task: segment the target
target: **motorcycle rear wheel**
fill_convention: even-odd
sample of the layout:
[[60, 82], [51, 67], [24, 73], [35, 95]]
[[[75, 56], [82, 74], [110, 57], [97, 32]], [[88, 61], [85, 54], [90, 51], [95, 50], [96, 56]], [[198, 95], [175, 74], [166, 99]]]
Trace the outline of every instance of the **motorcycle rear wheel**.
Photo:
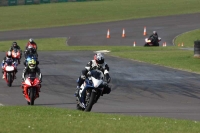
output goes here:
[[11, 73], [9, 73], [7, 74], [7, 78], [8, 82], [7, 84], [10, 88], [12, 85], [12, 78], [13, 78]]

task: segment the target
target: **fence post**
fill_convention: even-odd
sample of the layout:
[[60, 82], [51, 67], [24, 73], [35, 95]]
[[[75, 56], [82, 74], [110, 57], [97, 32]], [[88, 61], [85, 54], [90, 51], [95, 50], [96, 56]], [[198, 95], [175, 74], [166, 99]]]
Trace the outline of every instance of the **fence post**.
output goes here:
[[200, 58], [200, 40], [196, 40], [198, 41], [194, 41], [194, 57], [199, 58]]

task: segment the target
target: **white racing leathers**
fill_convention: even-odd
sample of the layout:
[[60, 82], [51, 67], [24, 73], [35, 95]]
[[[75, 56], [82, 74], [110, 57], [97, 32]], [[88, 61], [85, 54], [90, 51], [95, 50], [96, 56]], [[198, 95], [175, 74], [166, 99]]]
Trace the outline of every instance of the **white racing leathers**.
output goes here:
[[105, 80], [109, 83], [111, 79], [109, 75], [109, 65], [108, 67], [107, 63], [104, 62], [103, 64], [97, 64], [95, 60], [91, 60], [90, 63], [89, 61], [87, 65], [86, 65], [84, 70], [82, 70], [81, 76], [78, 78], [77, 83], [79, 87], [82, 85], [89, 71], [96, 69], [100, 70], [101, 71], [102, 71], [105, 76]]

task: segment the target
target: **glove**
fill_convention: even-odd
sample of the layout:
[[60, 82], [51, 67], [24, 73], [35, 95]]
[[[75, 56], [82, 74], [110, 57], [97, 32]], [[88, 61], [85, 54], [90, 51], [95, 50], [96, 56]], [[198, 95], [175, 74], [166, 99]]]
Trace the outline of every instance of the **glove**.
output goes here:
[[112, 80], [111, 79], [108, 73], [105, 74], [107, 75], [105, 75], [107, 83], [108, 83]]

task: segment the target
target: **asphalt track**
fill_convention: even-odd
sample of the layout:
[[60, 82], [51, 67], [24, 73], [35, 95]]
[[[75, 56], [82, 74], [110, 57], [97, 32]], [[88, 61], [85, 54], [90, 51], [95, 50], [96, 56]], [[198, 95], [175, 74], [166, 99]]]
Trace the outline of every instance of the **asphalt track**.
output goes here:
[[[92, 109], [93, 112], [110, 113], [130, 115], [155, 116], [181, 119], [200, 120], [200, 75], [178, 70], [130, 60], [114, 57], [105, 54], [105, 58], [111, 69], [110, 74], [112, 78], [112, 90], [111, 94], [102, 96]], [[172, 41], [174, 37], [184, 32], [200, 28], [200, 14], [190, 14], [186, 15], [149, 18], [96, 24], [50, 28], [29, 30], [11, 31], [0, 32], [0, 40], [15, 40], [33, 38], [69, 37], [68, 45], [132, 45], [134, 39], [138, 45], [144, 45], [143, 27], [147, 25], [147, 33], [150, 31], [156, 30], [162, 38], [169, 45], [173, 45]], [[94, 54], [93, 52], [83, 51], [76, 52], [70, 51], [63, 51], [61, 52], [39, 52], [40, 67], [43, 74], [43, 79], [40, 97], [35, 101], [35, 105], [40, 106], [46, 106], [73, 109], [75, 109], [75, 97], [73, 96], [75, 89], [77, 76], [78, 77], [81, 71], [89, 60], [91, 60]], [[17, 78], [14, 82], [12, 87], [8, 87], [3, 79], [0, 82], [0, 105], [18, 105], [27, 106], [20, 87], [23, 66], [21, 63], [18, 68]], [[123, 39], [121, 37], [121, 32], [122, 28], [128, 29], [126, 31], [127, 37]], [[108, 27], [111, 31], [111, 38], [107, 39], [105, 38]], [[1, 51], [0, 55], [3, 59], [4, 54]]]

